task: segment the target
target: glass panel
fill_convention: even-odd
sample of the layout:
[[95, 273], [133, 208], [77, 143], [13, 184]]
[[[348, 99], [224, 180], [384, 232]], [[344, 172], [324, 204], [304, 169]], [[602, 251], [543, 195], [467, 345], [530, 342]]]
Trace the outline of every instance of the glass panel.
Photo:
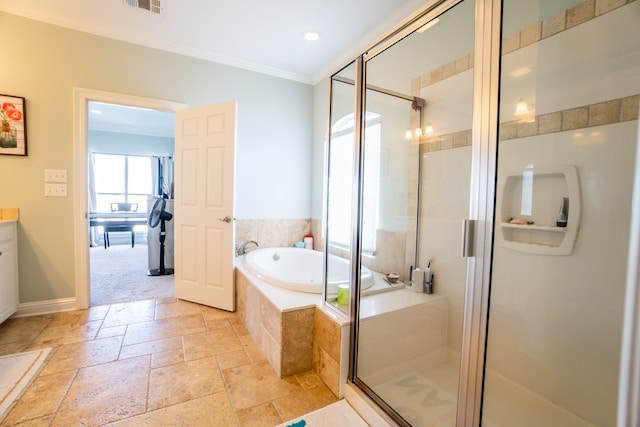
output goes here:
[[640, 79], [640, 3], [542, 0], [504, 0], [495, 232], [483, 405], [483, 426], [615, 426], [620, 352], [636, 144], [638, 137], [638, 110]]
[[[101, 154], [96, 154], [94, 168], [96, 193], [117, 193], [124, 194], [125, 190], [125, 156]], [[115, 200], [118, 201], [125, 201], [123, 200]]]
[[127, 191], [130, 194], [141, 194], [150, 195], [152, 192], [152, 182], [151, 159], [148, 157], [143, 157], [129, 156], [127, 159], [128, 163], [127, 176], [128, 180]]
[[[368, 61], [366, 65], [366, 113], [377, 121], [377, 127], [366, 125], [365, 136], [362, 236], [363, 243], [362, 264], [373, 272], [375, 284], [363, 291], [360, 303], [356, 376], [402, 420], [412, 425], [455, 426], [461, 336], [467, 262], [461, 256], [461, 220], [468, 217], [470, 184], [474, 30], [474, 1], [466, 1], [459, 4]], [[390, 286], [387, 276], [397, 274], [400, 287]], [[374, 225], [368, 230], [366, 214], [375, 212]], [[366, 241], [374, 242], [372, 250], [366, 248]]]
[[328, 152], [327, 218], [327, 228], [325, 242], [325, 252], [327, 265], [326, 278], [326, 300], [345, 313], [349, 313], [349, 286], [351, 266], [351, 236], [354, 168], [355, 130], [354, 126], [355, 90], [355, 78], [356, 66], [353, 62], [331, 78], [331, 96], [330, 129]]

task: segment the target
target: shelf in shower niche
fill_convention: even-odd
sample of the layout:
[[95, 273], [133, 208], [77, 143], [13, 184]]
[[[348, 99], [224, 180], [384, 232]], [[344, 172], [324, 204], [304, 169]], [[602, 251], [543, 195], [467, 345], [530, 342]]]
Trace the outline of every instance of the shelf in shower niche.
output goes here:
[[[530, 167], [511, 171], [500, 176], [498, 182], [497, 212], [502, 219], [499, 223], [498, 235], [501, 246], [521, 252], [543, 255], [569, 255], [573, 250], [579, 228], [581, 215], [581, 201], [577, 169], [568, 165]], [[568, 227], [561, 227], [537, 224], [554, 223], [563, 197], [569, 197]], [[509, 220], [516, 217], [523, 217], [529, 220], [536, 219], [535, 224], [510, 224]], [[512, 213], [526, 211], [528, 215]]]
[[502, 223], [500, 227], [508, 228], [521, 229], [539, 231], [548, 231], [562, 233], [568, 232], [566, 227], [545, 226], [518, 224]]

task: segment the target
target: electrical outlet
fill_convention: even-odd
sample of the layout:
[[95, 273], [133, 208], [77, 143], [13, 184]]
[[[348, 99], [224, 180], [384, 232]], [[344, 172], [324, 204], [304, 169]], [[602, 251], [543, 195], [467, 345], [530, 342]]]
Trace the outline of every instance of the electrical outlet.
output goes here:
[[44, 181], [47, 182], [67, 182], [67, 170], [65, 169], [59, 170], [49, 169], [45, 169], [44, 172]]
[[45, 183], [45, 189], [44, 193], [45, 197], [67, 197], [67, 184], [55, 184]]

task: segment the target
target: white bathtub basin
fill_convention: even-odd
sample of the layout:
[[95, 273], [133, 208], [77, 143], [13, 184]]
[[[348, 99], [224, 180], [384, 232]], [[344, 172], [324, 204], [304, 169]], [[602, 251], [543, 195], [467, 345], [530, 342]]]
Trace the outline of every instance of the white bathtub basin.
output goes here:
[[[282, 247], [253, 250], [246, 255], [244, 264], [251, 273], [273, 285], [295, 291], [321, 294], [323, 290], [323, 253], [315, 250]], [[349, 283], [350, 267], [348, 261], [330, 254], [330, 275], [328, 279], [328, 294], [336, 293], [337, 285]], [[361, 290], [367, 289], [375, 283], [374, 276], [371, 270], [361, 267]]]

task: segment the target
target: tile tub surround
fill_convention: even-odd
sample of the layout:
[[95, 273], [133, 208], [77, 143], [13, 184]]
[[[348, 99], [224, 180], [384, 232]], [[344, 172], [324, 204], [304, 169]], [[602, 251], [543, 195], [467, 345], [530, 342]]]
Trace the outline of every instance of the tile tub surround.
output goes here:
[[[239, 316], [276, 373], [281, 378], [295, 373], [297, 369], [312, 369], [337, 398], [343, 398], [347, 378], [350, 330], [351, 324], [348, 319], [323, 303], [321, 295], [291, 291], [274, 286], [248, 273], [239, 257], [236, 267], [237, 307]], [[365, 296], [361, 301], [361, 315], [363, 321], [382, 322], [399, 317], [401, 324], [406, 318], [405, 314], [430, 303], [439, 308], [429, 320], [438, 319], [439, 325], [446, 324], [446, 298], [439, 295], [430, 295], [412, 292], [409, 288], [401, 288], [397, 290]], [[306, 337], [294, 345], [292, 341], [299, 338], [303, 332], [312, 337], [311, 343]], [[402, 337], [406, 336], [411, 327], [397, 327], [403, 331]], [[293, 327], [289, 321], [301, 322]], [[407, 356], [413, 358], [413, 353]]]
[[257, 241], [260, 248], [271, 247], [291, 247], [297, 242], [302, 241], [304, 236], [311, 232], [311, 219], [237, 219], [235, 224], [236, 228], [236, 247], [238, 247], [244, 242], [250, 240]]
[[337, 398], [343, 396], [342, 386], [346, 381], [346, 356], [348, 352], [348, 320], [343, 316], [337, 314], [330, 308], [324, 306], [321, 294], [302, 293], [276, 287], [259, 279], [247, 272], [243, 264], [243, 258], [237, 258], [236, 273], [237, 309], [239, 316], [280, 379], [312, 368]]

